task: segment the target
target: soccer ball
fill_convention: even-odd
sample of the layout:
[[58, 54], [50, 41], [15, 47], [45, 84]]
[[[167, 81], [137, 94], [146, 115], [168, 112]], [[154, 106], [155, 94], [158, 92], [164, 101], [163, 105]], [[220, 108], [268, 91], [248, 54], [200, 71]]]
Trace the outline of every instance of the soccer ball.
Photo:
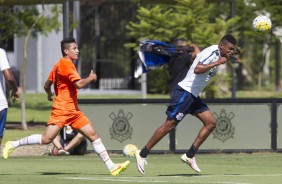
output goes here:
[[272, 23], [269, 17], [261, 15], [259, 16], [257, 16], [253, 21], [253, 28], [256, 33], [263, 34], [267, 33], [271, 30], [272, 24]]
[[123, 149], [123, 154], [126, 156], [130, 157], [134, 157], [135, 153], [138, 149], [137, 146], [136, 146], [133, 144], [127, 144]]

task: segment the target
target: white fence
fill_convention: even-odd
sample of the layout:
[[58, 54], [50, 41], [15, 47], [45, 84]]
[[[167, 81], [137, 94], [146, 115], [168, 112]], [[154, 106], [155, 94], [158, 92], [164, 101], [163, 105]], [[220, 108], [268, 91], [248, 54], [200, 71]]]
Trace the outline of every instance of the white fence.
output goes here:
[[99, 81], [99, 85], [100, 89], [127, 89], [128, 87], [128, 81], [127, 81], [123, 78], [101, 78]]

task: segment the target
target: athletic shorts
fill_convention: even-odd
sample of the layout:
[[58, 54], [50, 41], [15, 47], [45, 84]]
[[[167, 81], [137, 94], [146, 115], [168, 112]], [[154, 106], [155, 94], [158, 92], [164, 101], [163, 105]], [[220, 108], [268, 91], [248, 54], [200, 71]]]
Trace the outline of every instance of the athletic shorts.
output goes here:
[[87, 124], [91, 123], [90, 122], [88, 118], [80, 111], [73, 111], [73, 112], [68, 114], [62, 115], [54, 114], [56, 113], [52, 112], [51, 116], [47, 124], [48, 125], [54, 124], [62, 128], [65, 126], [69, 126], [74, 129], [78, 130], [80, 129]]
[[173, 119], [179, 122], [184, 118], [186, 114], [192, 114], [192, 115], [209, 110], [208, 106], [202, 101], [200, 97], [196, 97], [189, 92], [188, 92], [177, 85], [177, 86], [173, 91], [169, 105], [166, 112], [167, 116], [167, 119]]
[[3, 136], [5, 129], [6, 122], [7, 112], [7, 108], [6, 108], [0, 111], [0, 138], [3, 138]]

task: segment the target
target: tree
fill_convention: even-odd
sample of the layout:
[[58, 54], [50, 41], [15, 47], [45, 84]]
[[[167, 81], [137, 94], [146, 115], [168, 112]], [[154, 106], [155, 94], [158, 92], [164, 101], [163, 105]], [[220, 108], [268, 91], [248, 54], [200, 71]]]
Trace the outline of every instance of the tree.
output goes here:
[[[199, 0], [195, 1], [191, 0], [175, 0], [175, 4], [151, 6], [146, 7], [140, 6], [137, 12], [137, 20], [129, 22], [127, 29], [130, 35], [136, 42], [127, 43], [125, 46], [137, 50], [140, 41], [144, 39], [157, 40], [169, 42], [174, 38], [178, 38], [180, 37], [185, 38], [191, 42], [196, 44], [202, 48], [209, 46], [209, 45], [217, 43], [222, 36], [227, 33], [233, 31], [233, 34], [238, 34], [233, 30], [236, 30], [235, 24], [239, 19], [239, 17], [230, 18], [230, 12], [225, 10], [225, 12], [220, 12], [220, 16], [215, 14], [217, 7], [212, 3], [208, 3], [204, 0]], [[160, 89], [168, 85], [161, 83], [158, 89]], [[157, 81], [158, 77], [151, 77]], [[155, 72], [149, 72], [148, 75], [151, 75]], [[151, 81], [147, 80], [149, 84]]]
[[7, 20], [5, 23], [1, 24], [0, 30], [6, 30], [1, 35], [0, 39], [5, 40], [9, 38], [13, 35], [16, 35], [20, 37], [24, 35], [24, 50], [23, 63], [21, 69], [21, 82], [22, 92], [21, 99], [22, 121], [22, 127], [25, 131], [27, 129], [26, 116], [26, 100], [25, 96], [26, 92], [26, 74], [27, 54], [27, 50], [28, 42], [31, 36], [35, 37], [39, 34], [43, 34], [46, 35], [50, 32], [55, 29], [59, 30], [60, 24], [58, 18], [61, 11], [56, 5], [51, 8], [51, 14], [46, 14], [43, 3], [42, 6], [25, 6], [5, 7], [1, 7], [4, 11], [1, 12], [0, 17], [1, 20]]
[[[243, 68], [245, 75], [243, 76], [239, 86], [242, 89], [249, 89], [257, 84], [257, 89], [261, 89], [262, 85], [268, 87], [271, 83], [271, 79], [274, 79], [274, 71], [280, 71], [280, 68], [276, 69], [275, 64], [277, 62], [272, 53], [277, 52], [279, 53], [281, 51], [275, 51], [274, 46], [276, 43], [280, 44], [281, 34], [275, 34], [276, 30], [281, 30], [282, 17], [280, 16], [280, 12], [282, 8], [282, 0], [268, 0], [270, 1], [258, 0], [247, 1], [241, 0], [236, 0], [236, 14], [240, 16], [240, 21], [237, 22], [237, 29], [239, 33], [241, 47], [244, 47], [242, 54], [243, 57], [242, 62]], [[272, 30], [269, 34], [263, 35], [259, 35], [255, 33], [252, 29], [252, 22], [254, 18], [259, 15], [266, 15], [270, 17], [272, 21]], [[271, 52], [270, 53], [269, 62], [268, 60], [267, 53]], [[262, 51], [267, 49], [267, 52]]]
[[230, 32], [233, 25], [238, 19], [238, 17], [230, 18], [231, 17], [221, 16], [226, 18], [220, 18], [212, 14], [215, 8], [214, 4], [208, 3], [204, 0], [192, 1], [194, 0], [175, 0], [176, 3], [172, 5], [159, 5], [147, 8], [140, 6], [138, 10], [137, 21], [130, 21], [127, 27], [130, 36], [139, 42], [127, 43], [125, 47], [133, 47], [137, 48], [139, 43], [143, 39], [150, 39], [159, 40], [167, 42], [171, 41], [171, 39], [178, 37], [183, 37], [192, 42], [197, 43], [200, 47], [204, 47], [218, 41], [226, 32]]

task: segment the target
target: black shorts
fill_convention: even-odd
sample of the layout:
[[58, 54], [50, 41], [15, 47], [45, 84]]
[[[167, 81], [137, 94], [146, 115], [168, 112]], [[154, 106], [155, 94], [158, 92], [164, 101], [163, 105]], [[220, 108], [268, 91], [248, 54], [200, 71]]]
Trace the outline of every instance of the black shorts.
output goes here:
[[179, 122], [184, 118], [186, 114], [195, 114], [209, 110], [208, 106], [202, 101], [200, 97], [196, 97], [179, 86], [177, 86], [173, 91], [171, 98], [170, 103], [167, 109], [166, 113], [168, 117], [166, 118], [170, 119], [174, 119], [178, 122]]

